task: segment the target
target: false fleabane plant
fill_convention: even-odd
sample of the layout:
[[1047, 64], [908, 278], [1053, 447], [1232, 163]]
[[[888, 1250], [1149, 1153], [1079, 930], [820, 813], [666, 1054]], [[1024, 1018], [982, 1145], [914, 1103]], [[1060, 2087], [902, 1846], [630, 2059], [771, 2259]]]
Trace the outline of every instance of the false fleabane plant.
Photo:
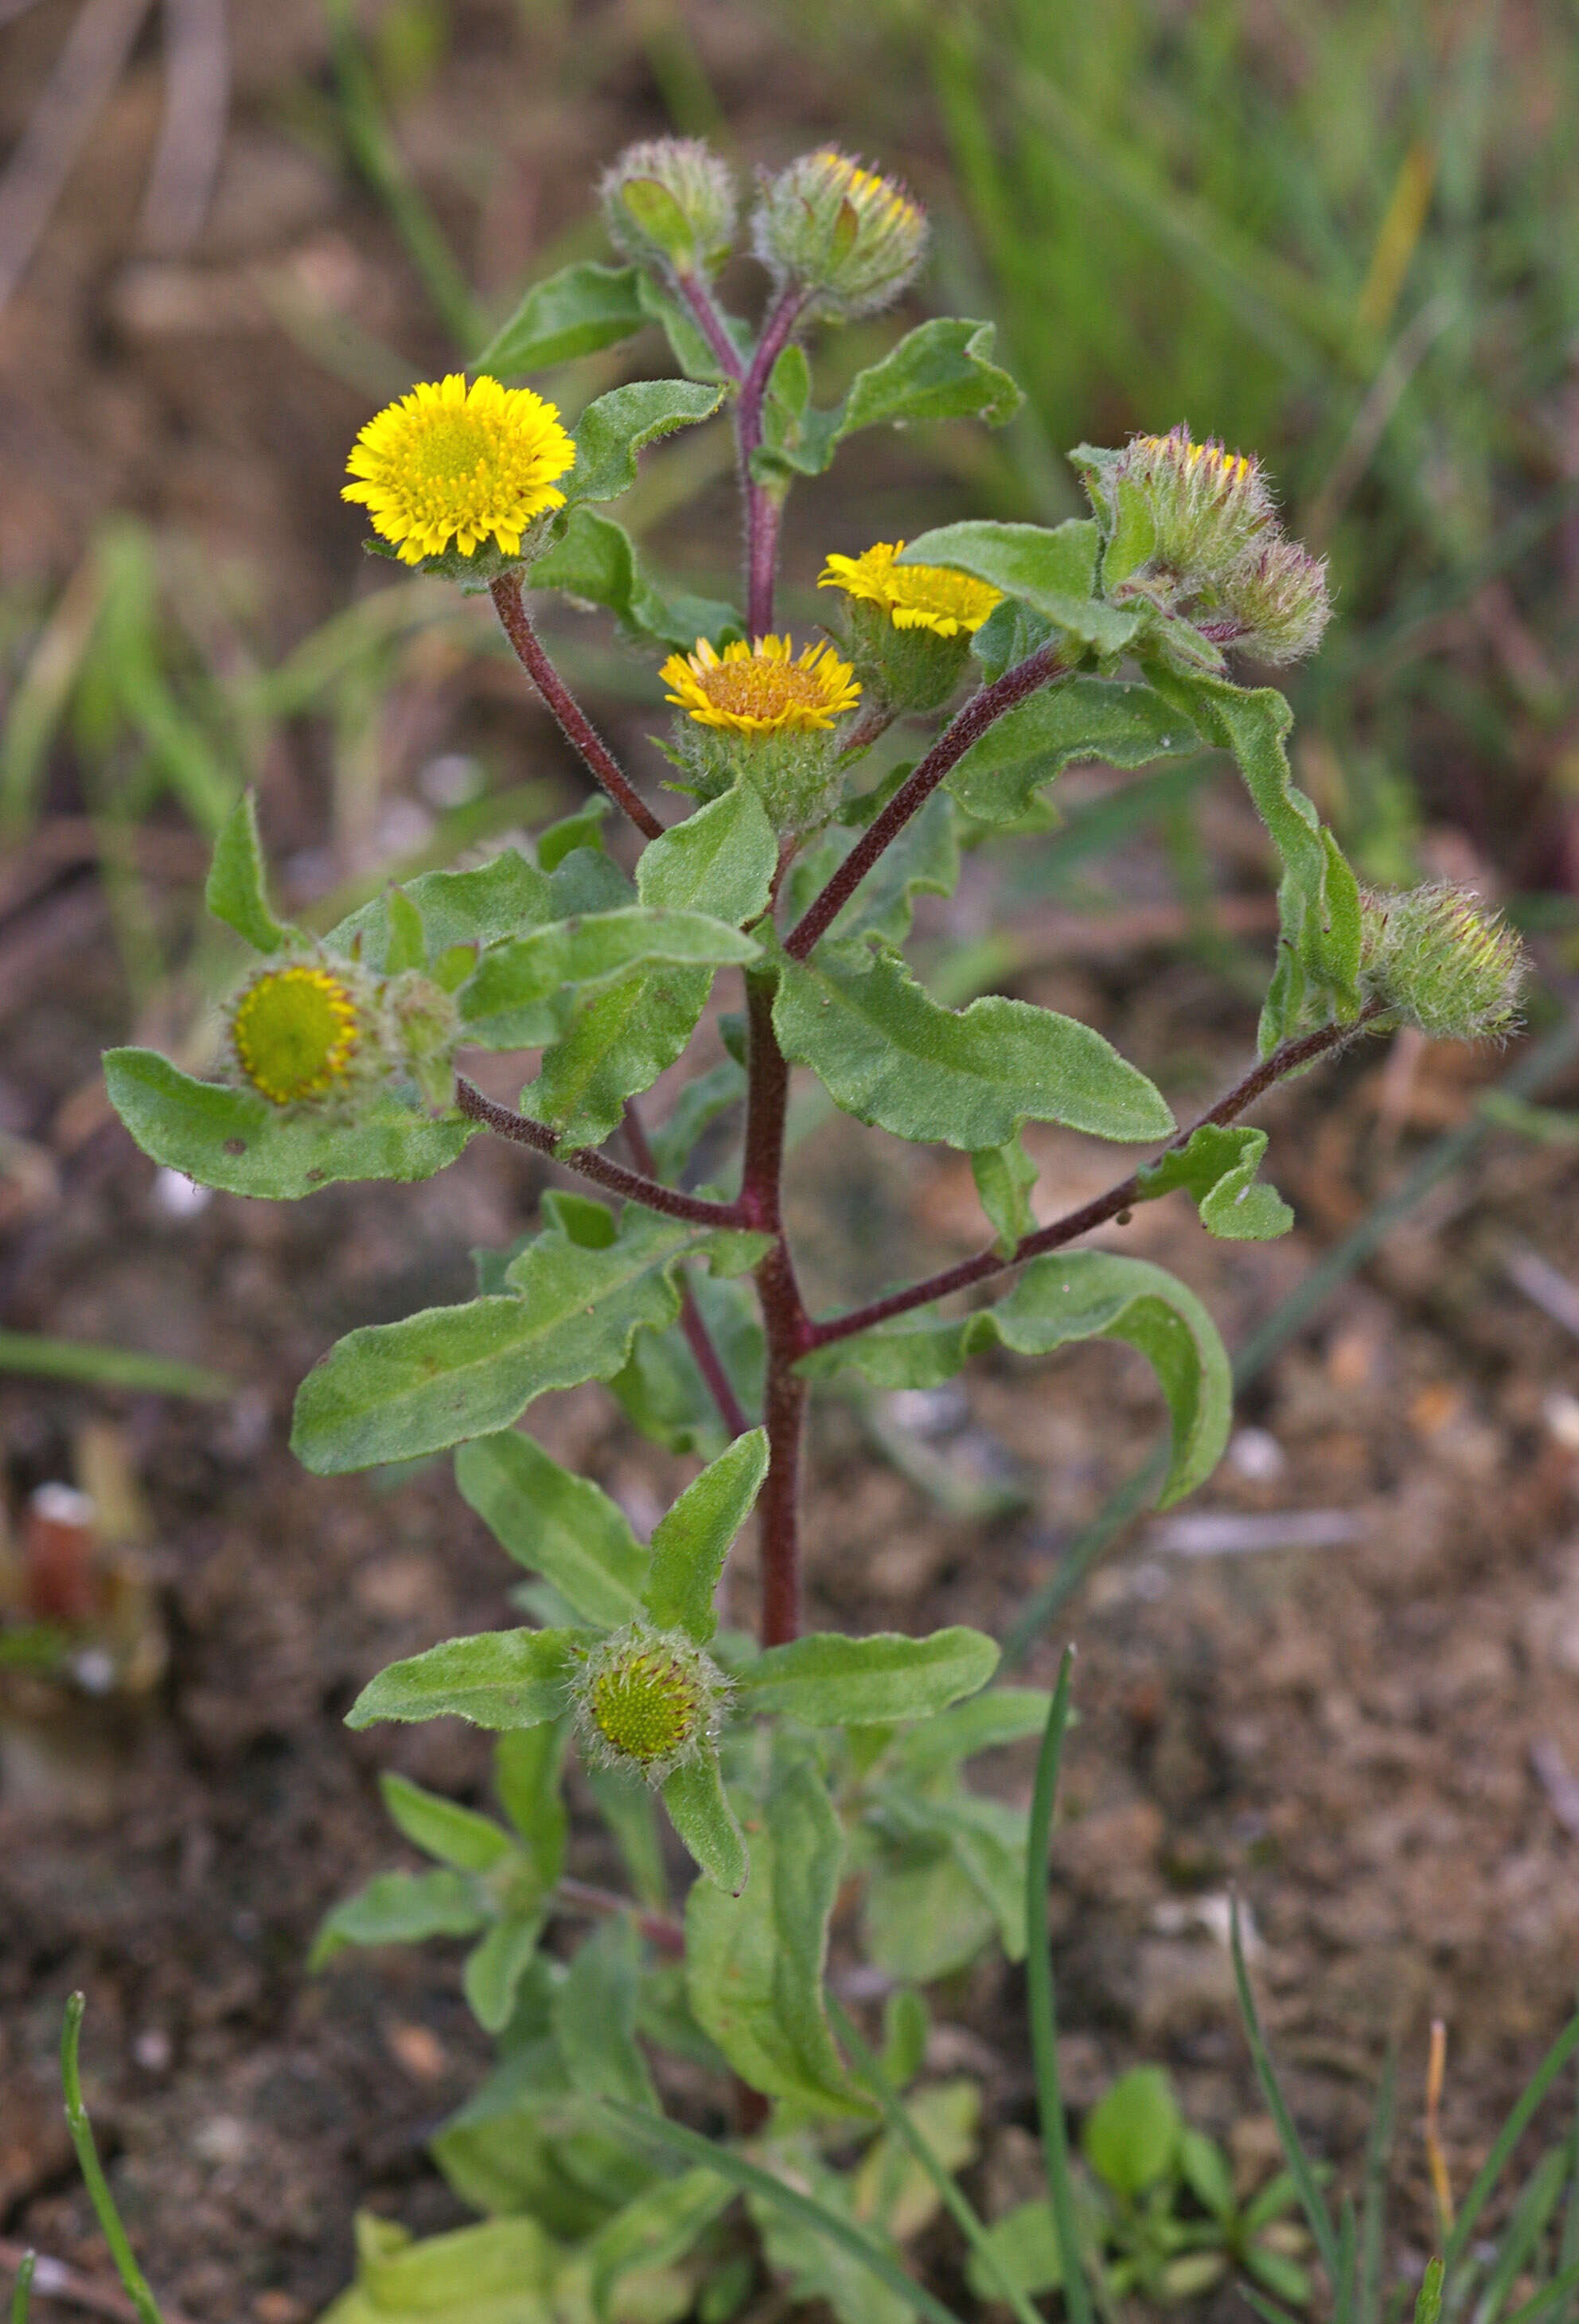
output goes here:
[[[871, 2271], [944, 2200], [913, 2169], [916, 2125], [951, 2165], [971, 2153], [976, 2098], [968, 2084], [928, 2086], [893, 2116], [926, 2047], [920, 1987], [994, 1942], [1024, 1952], [1025, 1817], [965, 1784], [972, 1755], [1042, 1727], [1047, 1696], [992, 1684], [999, 1650], [982, 1634], [802, 1636], [799, 1470], [808, 1396], [843, 1366], [882, 1388], [936, 1386], [991, 1344], [1030, 1357], [1095, 1337], [1127, 1342], [1153, 1365], [1171, 1420], [1165, 1503], [1211, 1474], [1230, 1423], [1230, 1366], [1205, 1308], [1161, 1268], [1078, 1241], [1141, 1203], [1185, 1189], [1214, 1235], [1276, 1236], [1292, 1213], [1258, 1173], [1267, 1137], [1242, 1119], [1262, 1093], [1372, 1028], [1411, 1023], [1464, 1039], [1505, 1029], [1518, 1001], [1519, 948], [1459, 890], [1367, 897], [1288, 768], [1283, 697], [1235, 682], [1230, 654], [1288, 660], [1316, 646], [1327, 613], [1323, 568], [1283, 532], [1255, 460], [1175, 429], [1076, 456], [1093, 513], [1057, 527], [978, 521], [826, 555], [827, 639], [797, 641], [774, 623], [780, 521], [789, 491], [863, 429], [951, 418], [1002, 424], [1020, 401], [983, 322], [938, 318], [908, 332], [830, 407], [814, 401], [808, 337], [900, 296], [925, 257], [926, 218], [904, 187], [829, 148], [762, 180], [751, 235], [771, 287], [754, 330], [717, 300], [737, 210], [729, 171], [693, 141], [633, 147], [601, 188], [621, 265], [578, 264], [534, 287], [467, 377], [420, 386], [363, 429], [345, 497], [368, 510], [377, 552], [491, 596], [512, 647], [588, 771], [642, 839], [629, 875], [586, 809], [478, 868], [424, 874], [311, 940], [273, 915], [250, 798], [219, 836], [208, 902], [262, 957], [230, 1006], [224, 1073], [203, 1081], [141, 1049], [106, 1060], [111, 1098], [145, 1151], [210, 1186], [286, 1199], [338, 1180], [426, 1178], [486, 1134], [548, 1157], [594, 1191], [549, 1194], [538, 1231], [484, 1261], [476, 1298], [348, 1334], [302, 1383], [292, 1442], [320, 1474], [455, 1451], [459, 1489], [532, 1579], [522, 1627], [437, 1644], [372, 1680], [351, 1723], [459, 1716], [495, 1733], [500, 1821], [388, 1776], [388, 1807], [434, 1870], [387, 1875], [331, 1913], [318, 1948], [466, 1935], [467, 1999], [503, 2047], [499, 2070], [434, 2142], [453, 2186], [494, 2219], [431, 2260], [458, 2306], [530, 2278], [550, 2310], [663, 2320], [752, 2261], [722, 2215], [745, 2182], [771, 2266], [851, 2320], [872, 2315]], [[1280, 933], [1255, 1064], [1194, 1126], [1091, 1027], [1002, 995], [944, 1008], [906, 962], [914, 893], [953, 888], [963, 838], [1015, 833], [1070, 761], [1128, 768], [1208, 747], [1232, 752], [1281, 860]], [[864, 1124], [969, 1154], [984, 1215], [979, 1255], [845, 1313], [813, 1314], [801, 1293], [780, 1200], [791, 1065]], [[735, 435], [745, 530], [744, 610], [663, 588], [605, 507], [632, 485], [643, 446], [725, 413]], [[671, 709], [668, 820], [605, 744], [543, 648], [527, 598], [546, 590], [608, 608], [652, 654]], [[604, 1380], [634, 1427], [706, 1463], [643, 1545], [617, 1505], [516, 1425], [540, 1394]], [[1038, 1226], [1021, 1130], [1035, 1120], [1151, 1151], [1080, 1211]], [[708, 2070], [758, 2177], [665, 2170], [676, 2149], [651, 2052]], [[651, 321], [664, 329], [679, 376], [619, 385], [573, 424], [515, 378], [628, 338]], [[824, 1983], [830, 1915], [845, 1883], [891, 2005], [881, 2061], [830, 2024]], [[561, 1767], [572, 1738], [627, 1868], [622, 1895], [568, 1877]], [[374, 2220], [346, 2320], [434, 2308], [428, 2258]], [[729, 1054], [649, 1128], [636, 1102], [687, 1051], [717, 979], [740, 980], [744, 1010], [722, 1020]], [[754, 1510], [760, 1546], [756, 1637], [718, 1630], [713, 1600], [734, 1541]], [[485, 1050], [541, 1052], [516, 1109], [485, 1097], [457, 1061]], [[724, 1186], [690, 1183], [697, 1139], [734, 1107], [743, 1126]], [[865, 756], [898, 719], [931, 722], [918, 757], [870, 782]], [[699, 1869], [677, 1915], [656, 1802]], [[598, 1923], [568, 1962], [542, 1948], [549, 1917]]]

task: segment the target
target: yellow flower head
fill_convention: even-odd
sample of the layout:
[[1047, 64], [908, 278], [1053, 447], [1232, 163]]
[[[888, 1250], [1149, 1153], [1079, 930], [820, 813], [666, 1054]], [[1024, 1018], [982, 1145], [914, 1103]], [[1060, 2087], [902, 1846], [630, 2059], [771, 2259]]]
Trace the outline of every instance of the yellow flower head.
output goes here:
[[674, 690], [666, 696], [697, 724], [749, 738], [791, 733], [806, 733], [831, 727], [837, 716], [855, 705], [862, 691], [850, 669], [824, 641], [808, 647], [792, 659], [790, 638], [767, 635], [753, 641], [727, 644], [721, 658], [704, 638], [691, 656], [672, 655], [663, 666], [660, 676]]
[[653, 1630], [639, 1621], [604, 1637], [587, 1656], [572, 1691], [583, 1746], [596, 1762], [642, 1775], [656, 1784], [679, 1765], [705, 1749], [716, 1732], [727, 1684], [709, 1656], [682, 1632]]
[[985, 583], [949, 568], [921, 565], [900, 566], [895, 562], [906, 543], [876, 544], [855, 558], [831, 552], [827, 558], [817, 586], [837, 587], [852, 598], [879, 606], [896, 629], [927, 629], [946, 639], [975, 632], [1002, 601], [1002, 593]]
[[490, 537], [507, 556], [520, 550], [522, 531], [533, 518], [565, 503], [556, 482], [573, 466], [577, 450], [554, 406], [528, 389], [507, 389], [487, 375], [469, 383], [457, 373], [439, 383], [423, 383], [374, 417], [360, 432], [346, 466], [356, 481], [343, 488], [342, 498], [366, 505], [376, 530], [397, 547], [400, 558], [411, 566], [441, 553], [453, 539], [461, 555], [470, 556]]
[[246, 1080], [276, 1106], [320, 1096], [347, 1079], [365, 1027], [364, 1013], [350, 982], [323, 966], [300, 962], [263, 970], [243, 991], [233, 1010], [231, 1030], [237, 1061]]

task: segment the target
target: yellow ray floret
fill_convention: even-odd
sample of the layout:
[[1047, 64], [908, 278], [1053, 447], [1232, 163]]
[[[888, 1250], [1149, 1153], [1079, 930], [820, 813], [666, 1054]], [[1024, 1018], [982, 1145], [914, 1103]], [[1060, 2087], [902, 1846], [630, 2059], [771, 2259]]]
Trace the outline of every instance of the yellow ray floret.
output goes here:
[[232, 1018], [232, 1034], [237, 1059], [245, 1076], [262, 1094], [278, 1106], [324, 1094], [346, 1076], [361, 1035], [361, 1013], [349, 986], [324, 967], [301, 964], [262, 972], [240, 997]]
[[984, 583], [952, 569], [922, 565], [899, 566], [895, 562], [906, 545], [903, 541], [876, 544], [857, 558], [829, 554], [817, 586], [837, 587], [852, 597], [878, 605], [898, 629], [926, 628], [945, 638], [974, 633], [1002, 601], [1002, 593]]
[[666, 696], [697, 724], [752, 737], [783, 732], [809, 732], [830, 727], [840, 714], [854, 706], [862, 690], [850, 668], [823, 641], [807, 648], [792, 659], [790, 638], [767, 635], [751, 644], [730, 643], [720, 657], [704, 638], [691, 656], [672, 655], [660, 674], [672, 691]]
[[444, 550], [452, 540], [467, 557], [490, 538], [508, 556], [518, 552], [523, 530], [533, 518], [565, 503], [557, 483], [573, 466], [577, 450], [554, 406], [528, 389], [506, 389], [490, 376], [467, 382], [458, 374], [417, 386], [374, 418], [360, 432], [346, 466], [356, 481], [343, 489], [342, 498], [366, 505], [376, 530], [397, 547], [402, 560], [412, 565]]
[[812, 158], [812, 169], [819, 167], [840, 186], [840, 189], [860, 218], [889, 227], [900, 226], [909, 231], [918, 231], [925, 225], [925, 213], [898, 180], [865, 169], [850, 157], [832, 147], [819, 149]]

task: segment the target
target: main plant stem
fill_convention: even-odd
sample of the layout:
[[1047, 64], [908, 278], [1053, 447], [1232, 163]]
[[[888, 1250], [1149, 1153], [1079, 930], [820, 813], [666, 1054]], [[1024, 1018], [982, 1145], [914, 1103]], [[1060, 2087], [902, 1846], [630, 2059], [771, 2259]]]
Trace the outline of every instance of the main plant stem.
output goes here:
[[750, 1227], [774, 1236], [773, 1247], [758, 1266], [755, 1277], [762, 1314], [766, 1348], [764, 1418], [769, 1438], [770, 1467], [758, 1504], [761, 1574], [760, 1637], [763, 1647], [786, 1643], [799, 1635], [800, 1606], [799, 1545], [799, 1474], [808, 1385], [793, 1368], [810, 1345], [811, 1324], [796, 1278], [781, 1219], [781, 1176], [790, 1073], [772, 1024], [773, 982], [769, 977], [748, 974], [748, 1107], [740, 1206]]

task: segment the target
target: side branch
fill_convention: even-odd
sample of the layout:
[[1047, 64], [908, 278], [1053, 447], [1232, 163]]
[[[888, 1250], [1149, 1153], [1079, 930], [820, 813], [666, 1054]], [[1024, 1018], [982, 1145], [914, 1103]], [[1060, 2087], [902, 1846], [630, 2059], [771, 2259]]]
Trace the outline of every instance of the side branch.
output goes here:
[[740, 1204], [718, 1202], [686, 1194], [627, 1168], [589, 1147], [559, 1154], [554, 1130], [492, 1101], [464, 1076], [457, 1074], [456, 1102], [465, 1116], [505, 1138], [549, 1157], [610, 1192], [666, 1215], [706, 1227], [735, 1229], [747, 1223]]
[[[843, 1340], [1072, 1242], [1142, 1200], [1140, 1174], [1135, 1172], [1088, 1204], [1023, 1238], [1006, 1259], [994, 1247], [893, 1295], [810, 1326], [809, 1347], [814, 1350]], [[1348, 1044], [1384, 1011], [1384, 1004], [1374, 1000], [1351, 1023], [1330, 1026], [1287, 1043], [1256, 1066], [1215, 1105], [1163, 1150], [1165, 1155], [1181, 1150], [1197, 1129], [1232, 1123], [1279, 1079]]]
[[740, 358], [706, 284], [696, 275], [680, 272], [673, 277], [676, 286], [727, 378], [738, 384], [743, 376]]
[[967, 751], [1002, 715], [1062, 673], [1057, 646], [1050, 641], [978, 692], [962, 709], [870, 825], [785, 940], [785, 950], [796, 960], [804, 960], [835, 919], [879, 857]]
[[546, 653], [525, 609], [519, 575], [508, 574], [492, 583], [490, 593], [503, 626], [520, 661], [550, 710], [563, 734], [601, 786], [649, 841], [660, 836], [664, 828], [633, 787]]

